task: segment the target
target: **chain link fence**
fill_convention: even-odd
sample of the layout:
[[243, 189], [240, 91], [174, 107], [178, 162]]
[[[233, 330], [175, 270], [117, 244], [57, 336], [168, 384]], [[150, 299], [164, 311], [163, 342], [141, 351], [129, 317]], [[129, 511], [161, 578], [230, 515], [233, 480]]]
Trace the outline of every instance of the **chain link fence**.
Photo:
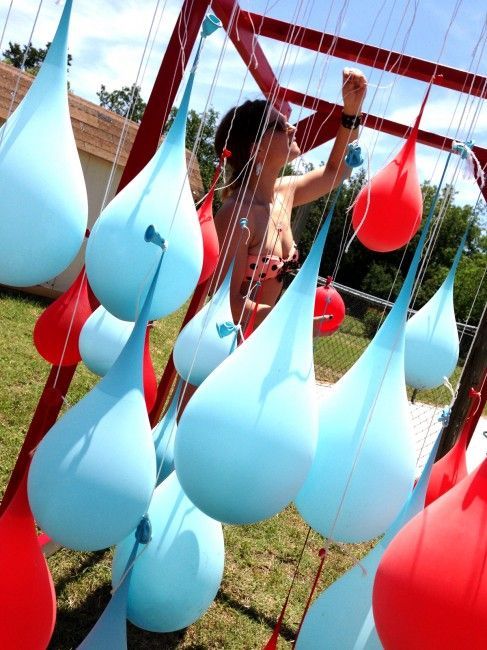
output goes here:
[[[368, 345], [391, 308], [393, 303], [334, 282], [333, 286], [339, 291], [346, 305], [346, 315], [343, 323], [337, 333], [327, 336], [314, 338], [314, 357], [317, 382], [325, 386], [330, 386], [340, 379], [355, 363]], [[452, 397], [451, 393], [444, 385], [435, 389], [418, 391], [408, 388], [412, 423], [415, 435], [418, 467], [423, 465], [440, 428], [438, 419], [446, 405], [450, 404]], [[450, 379], [454, 391], [458, 384], [464, 363], [475, 336], [477, 328], [473, 326], [457, 323], [460, 342], [460, 358], [456, 369]], [[320, 278], [318, 283], [325, 284], [324, 278]]]

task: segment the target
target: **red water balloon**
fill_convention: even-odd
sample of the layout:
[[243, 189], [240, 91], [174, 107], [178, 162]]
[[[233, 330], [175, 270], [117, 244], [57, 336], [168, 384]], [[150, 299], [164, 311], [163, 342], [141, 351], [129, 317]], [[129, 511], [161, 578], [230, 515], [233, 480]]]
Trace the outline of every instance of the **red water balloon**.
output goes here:
[[205, 282], [214, 272], [219, 259], [220, 250], [218, 237], [213, 217], [213, 211], [212, 206], [214, 194], [214, 188], [213, 186], [198, 211], [198, 216], [200, 224], [203, 243], [203, 265], [198, 284]]
[[83, 268], [68, 290], [47, 307], [42, 313], [35, 324], [33, 336], [36, 349], [43, 358], [53, 365], [69, 366], [78, 363], [81, 359], [78, 346], [79, 335], [84, 324], [89, 317], [99, 304], [88, 285], [85, 272]]
[[202, 204], [198, 210], [198, 216], [200, 224], [203, 243], [203, 264], [201, 273], [198, 281], [198, 285], [206, 281], [214, 272], [218, 263], [220, 251], [219, 241], [213, 218], [213, 202], [216, 186], [222, 169], [223, 161], [232, 155], [229, 150], [224, 149], [222, 153], [217, 167], [215, 170], [210, 189]]
[[419, 126], [431, 85], [429, 86], [418, 116], [409, 136], [397, 156], [362, 188], [357, 197], [353, 210], [352, 223], [357, 237], [363, 245], [372, 250], [380, 252], [387, 252], [395, 250], [407, 244], [416, 233], [421, 223], [423, 203], [420, 184], [416, 166], [416, 144]]
[[49, 643], [54, 628], [56, 616], [56, 599], [53, 582], [45, 559], [38, 544], [36, 529], [27, 498], [27, 473], [25, 473], [12, 500], [0, 520], [0, 574], [1, 578], [0, 599], [0, 648], [7, 650], [45, 650]]
[[143, 362], [143, 370], [144, 394], [147, 410], [149, 413], [152, 409], [156, 400], [158, 386], [150, 350], [150, 332], [151, 326], [148, 326], [146, 333]]
[[484, 650], [487, 646], [487, 458], [478, 469], [410, 521], [398, 534], [386, 551], [378, 568], [373, 594], [374, 619], [379, 636], [386, 650], [419, 650], [438, 648], [453, 650]]
[[343, 322], [345, 315], [345, 304], [341, 296], [333, 286], [331, 278], [327, 278], [325, 285], [318, 287], [316, 291], [314, 310], [314, 317], [329, 316], [333, 318], [314, 322], [314, 336], [327, 336], [336, 332]]

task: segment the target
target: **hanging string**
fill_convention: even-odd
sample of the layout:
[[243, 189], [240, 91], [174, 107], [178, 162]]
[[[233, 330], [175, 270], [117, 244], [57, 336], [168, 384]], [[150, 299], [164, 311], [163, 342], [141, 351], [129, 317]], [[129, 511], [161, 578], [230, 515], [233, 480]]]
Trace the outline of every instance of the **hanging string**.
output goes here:
[[[24, 70], [26, 61], [32, 46], [32, 42], [33, 36], [44, 0], [40, 0], [35, 16], [27, 45], [25, 46], [25, 50], [22, 58], [20, 70], [22, 73]], [[5, 121], [7, 122], [12, 113], [17, 97], [21, 76], [20, 71], [17, 75], [16, 83], [12, 95], [9, 107]], [[1, 145], [7, 128], [0, 129], [0, 147]]]
[[1, 36], [0, 37], [0, 52], [2, 47], [5, 34], [9, 19], [13, 3], [13, 0], [10, 0], [10, 3], [7, 12]]

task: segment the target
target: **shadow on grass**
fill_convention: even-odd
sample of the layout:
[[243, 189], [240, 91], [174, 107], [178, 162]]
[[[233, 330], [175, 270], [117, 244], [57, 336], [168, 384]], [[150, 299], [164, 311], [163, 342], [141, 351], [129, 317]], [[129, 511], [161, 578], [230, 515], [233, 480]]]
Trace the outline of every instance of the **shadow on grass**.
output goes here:
[[[253, 607], [246, 607], [223, 591], [219, 590], [216, 600], [229, 607], [235, 610], [249, 618], [259, 623], [265, 623], [269, 628], [269, 636], [270, 636], [276, 624], [278, 614], [277, 612], [276, 619], [272, 619]], [[281, 627], [280, 634], [281, 637], [288, 641], [293, 641], [295, 637], [295, 630], [283, 623]]]
[[[89, 633], [104, 610], [110, 599], [110, 585], [104, 585], [91, 593], [81, 605], [73, 609], [67, 610], [62, 609], [58, 611], [56, 626], [53, 636], [47, 650], [75, 650]], [[142, 630], [128, 623], [127, 628], [127, 634], [128, 648], [140, 650], [172, 650], [178, 648], [186, 633], [186, 630], [168, 634], [157, 634]], [[209, 650], [203, 645], [193, 645], [191, 650]]]

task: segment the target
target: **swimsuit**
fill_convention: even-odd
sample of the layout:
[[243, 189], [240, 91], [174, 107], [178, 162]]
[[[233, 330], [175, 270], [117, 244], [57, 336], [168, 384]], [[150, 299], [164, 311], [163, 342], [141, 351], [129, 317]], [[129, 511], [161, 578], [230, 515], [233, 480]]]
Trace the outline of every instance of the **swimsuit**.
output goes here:
[[283, 277], [289, 270], [298, 268], [299, 252], [294, 241], [289, 255], [286, 259], [276, 255], [268, 255], [264, 254], [261, 256], [249, 254], [247, 259], [246, 280], [260, 282], [270, 279], [276, 278], [282, 283]]

